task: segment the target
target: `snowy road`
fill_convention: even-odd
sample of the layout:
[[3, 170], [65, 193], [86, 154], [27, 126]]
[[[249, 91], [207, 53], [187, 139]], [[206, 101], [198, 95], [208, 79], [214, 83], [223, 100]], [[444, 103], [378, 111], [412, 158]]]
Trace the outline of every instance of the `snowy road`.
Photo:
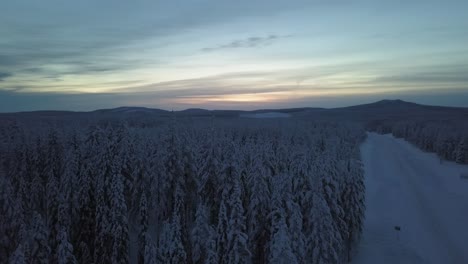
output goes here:
[[[361, 147], [361, 153], [365, 167], [366, 199], [366, 217], [363, 236], [353, 263], [359, 264], [368, 263], [435, 263], [446, 264], [450, 263], [459, 264], [468, 263], [468, 179], [460, 179], [460, 172], [468, 173], [468, 167], [445, 161], [441, 163], [435, 154], [425, 153], [401, 139], [397, 139], [389, 135], [381, 135], [369, 133], [367, 140]], [[401, 231], [396, 231], [395, 226], [401, 226]]]

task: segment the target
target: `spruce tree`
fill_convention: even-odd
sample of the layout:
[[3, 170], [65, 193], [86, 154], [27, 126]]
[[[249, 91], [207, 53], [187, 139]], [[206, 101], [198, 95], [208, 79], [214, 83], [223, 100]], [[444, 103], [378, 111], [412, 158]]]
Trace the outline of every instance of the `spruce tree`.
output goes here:
[[128, 250], [129, 240], [128, 228], [127, 211], [126, 203], [124, 195], [123, 177], [119, 174], [115, 174], [112, 179], [111, 198], [110, 204], [111, 206], [111, 214], [110, 231], [112, 238], [112, 263], [120, 263], [124, 264], [129, 262]]
[[32, 238], [31, 243], [31, 260], [35, 260], [33, 262], [42, 264], [49, 263], [49, 258], [51, 251], [49, 247], [48, 240], [49, 235], [47, 227], [44, 222], [40, 214], [34, 211], [33, 215], [31, 233]]
[[60, 264], [72, 264], [76, 263], [76, 259], [74, 255], [73, 254], [73, 247], [69, 241], [66, 229], [63, 226], [59, 231], [57, 239], [58, 243], [58, 247], [56, 251], [57, 257], [57, 263]]
[[146, 196], [143, 192], [140, 199], [139, 212], [139, 226], [140, 230], [138, 238], [138, 263], [140, 264], [144, 264], [145, 262], [145, 253], [148, 247], [147, 243], [148, 221], [148, 212]]
[[8, 263], [11, 264], [25, 264], [27, 263], [23, 249], [23, 246], [20, 244], [19, 244], [13, 254], [10, 258]]

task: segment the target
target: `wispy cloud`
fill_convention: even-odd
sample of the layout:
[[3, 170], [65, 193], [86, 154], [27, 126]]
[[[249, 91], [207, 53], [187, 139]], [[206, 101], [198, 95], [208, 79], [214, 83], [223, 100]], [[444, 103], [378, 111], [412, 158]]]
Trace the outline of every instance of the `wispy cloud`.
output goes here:
[[[0, 93], [0, 108], [9, 103], [11, 109], [18, 109], [19, 101], [39, 108], [57, 104], [69, 109], [96, 108], [123, 105], [165, 106], [170, 109], [174, 104], [189, 106], [190, 102], [207, 102], [206, 107], [222, 106], [233, 100], [232, 106], [242, 107], [256, 103], [264, 97], [281, 99], [283, 103], [310, 102], [313, 94], [345, 95], [351, 91], [381, 93], [388, 90], [403, 92], [411, 89], [421, 91], [434, 88], [445, 89], [467, 87], [468, 75], [466, 42], [468, 25], [465, 12], [468, 2], [450, 6], [445, 3], [433, 3], [427, 12], [421, 9], [419, 3], [407, 3], [371, 1], [364, 3], [343, 3], [339, 1], [305, 0], [290, 1], [276, 0], [241, 1], [186, 1], [181, 5], [168, 1], [84, 0], [58, 4], [53, 1], [20, 1], [5, 1], [0, 9]], [[451, 69], [442, 65], [452, 63]], [[435, 12], [447, 7], [446, 12]]]
[[12, 74], [7, 72], [0, 72], [0, 81], [2, 81], [7, 78], [12, 76]]
[[445, 71], [442, 68], [441, 71], [433, 72], [424, 72], [406, 73], [402, 73], [398, 75], [395, 75], [380, 77], [375, 80], [375, 82], [380, 83], [390, 82], [393, 83], [421, 83], [425, 84], [432, 83], [462, 83], [468, 86], [468, 71], [459, 70], [453, 71]]
[[289, 35], [276, 35], [272, 34], [267, 36], [256, 36], [243, 39], [234, 40], [228, 43], [221, 44], [213, 47], [206, 47], [201, 50], [205, 52], [208, 52], [227, 49], [248, 48], [262, 47], [270, 45], [276, 41], [282, 39], [292, 37]]
[[18, 93], [11, 91], [0, 91], [0, 112], [40, 110], [93, 110], [101, 108], [109, 108], [121, 106], [143, 106], [168, 110], [173, 109], [180, 110], [195, 107], [199, 107], [211, 109], [250, 109], [271, 108], [310, 107], [328, 107], [343, 106], [376, 101], [384, 98], [395, 99], [400, 99], [429, 104], [443, 104], [457, 106], [465, 106], [468, 99], [468, 91], [453, 89], [434, 89], [431, 91], [408, 91], [401, 93], [390, 92], [376, 93], [359, 93], [351, 94], [345, 97], [338, 94], [330, 94], [322, 96], [308, 95], [290, 96], [280, 91], [276, 92], [250, 93], [246, 92], [215, 95], [196, 95], [190, 94], [186, 96], [172, 97], [171, 92], [152, 92], [118, 93], [76, 94], [54, 93], [49, 92], [43, 93]]

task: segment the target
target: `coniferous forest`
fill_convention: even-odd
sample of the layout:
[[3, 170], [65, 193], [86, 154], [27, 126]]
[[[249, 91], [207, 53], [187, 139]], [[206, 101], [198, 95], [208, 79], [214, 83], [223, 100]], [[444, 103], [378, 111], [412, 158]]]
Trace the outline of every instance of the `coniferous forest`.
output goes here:
[[341, 263], [349, 261], [361, 233], [364, 215], [364, 191], [363, 172], [359, 155], [359, 146], [366, 136], [362, 127], [351, 124], [292, 120], [206, 119], [194, 121], [171, 118], [164, 121], [143, 125], [124, 121], [92, 122], [68, 125], [52, 121], [34, 125], [25, 125], [20, 122], [3, 122], [0, 128], [0, 195], [0, 263], [251, 263]]
[[436, 120], [421, 120], [417, 121], [401, 120], [397, 122], [379, 122], [378, 125], [371, 125], [372, 129], [380, 133], [392, 133], [394, 136], [403, 138], [417, 146], [423, 150], [429, 152], [435, 152], [442, 159], [453, 161], [462, 164], [468, 164], [468, 119], [459, 120], [444, 121]]

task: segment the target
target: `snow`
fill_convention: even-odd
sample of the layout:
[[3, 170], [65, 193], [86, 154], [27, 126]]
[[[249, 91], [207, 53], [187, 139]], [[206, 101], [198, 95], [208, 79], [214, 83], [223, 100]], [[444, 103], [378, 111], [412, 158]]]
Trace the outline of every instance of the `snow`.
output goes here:
[[264, 113], [259, 113], [242, 115], [242, 117], [253, 118], [286, 118], [290, 117], [290, 114], [278, 112], [266, 112]]
[[[361, 153], [365, 169], [366, 199], [366, 217], [363, 234], [358, 251], [352, 263], [468, 263], [468, 181], [460, 176], [468, 173], [468, 166], [440, 160], [435, 154], [423, 152], [402, 139], [397, 139], [390, 135], [380, 135], [370, 132], [366, 141], [361, 147]], [[395, 230], [395, 226], [401, 227], [400, 231]]]

